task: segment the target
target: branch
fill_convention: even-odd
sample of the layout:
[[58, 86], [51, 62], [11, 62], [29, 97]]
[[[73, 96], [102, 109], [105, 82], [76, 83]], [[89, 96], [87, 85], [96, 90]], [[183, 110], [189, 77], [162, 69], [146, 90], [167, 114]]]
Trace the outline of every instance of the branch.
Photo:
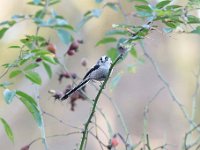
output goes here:
[[122, 54], [118, 56], [111, 66], [109, 70], [109, 72], [107, 78], [106, 78], [101, 86], [101, 87], [97, 95], [94, 100], [94, 104], [93, 105], [92, 110], [88, 119], [86, 123], [85, 124], [84, 130], [83, 133], [83, 137], [82, 137], [80, 146], [79, 150], [83, 150], [84, 145], [87, 138], [86, 136], [88, 131], [88, 127], [91, 122], [91, 120], [95, 112], [95, 111], [97, 104], [97, 103], [102, 92], [105, 87], [106, 84], [109, 78], [113, 68], [116, 64], [122, 57], [123, 56]]
[[[172, 99], [177, 105], [180, 109], [186, 119], [189, 123], [191, 125], [194, 127], [196, 126], [196, 124], [189, 116], [183, 105], [175, 94], [171, 87], [170, 87], [169, 83], [164, 77], [162, 73], [161, 73], [159, 68], [157, 64], [149, 54], [144, 46], [143, 42], [141, 41], [140, 40], [140, 45], [142, 49], [144, 54], [148, 60], [149, 60], [153, 67], [156, 72], [157, 75], [160, 80], [164, 85], [168, 91], [170, 96], [171, 96]], [[197, 129], [200, 133], [200, 128], [198, 128]]]
[[194, 145], [198, 144], [198, 140], [192, 144], [188, 145], [187, 144], [187, 137], [192, 134], [192, 132], [198, 128], [199, 126], [200, 128], [200, 124], [196, 126], [195, 127], [185, 134], [184, 141], [184, 149], [187, 150], [194, 146]]

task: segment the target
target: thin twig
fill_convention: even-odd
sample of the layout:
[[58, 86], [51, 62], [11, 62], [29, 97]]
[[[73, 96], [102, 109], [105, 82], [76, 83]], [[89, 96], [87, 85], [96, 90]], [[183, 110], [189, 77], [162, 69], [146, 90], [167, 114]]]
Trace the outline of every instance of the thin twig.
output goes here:
[[[140, 40], [140, 45], [142, 49], [144, 54], [148, 60], [149, 60], [153, 67], [156, 72], [157, 75], [160, 80], [164, 85], [169, 93], [169, 94], [174, 102], [175, 102], [180, 109], [186, 119], [189, 123], [191, 125], [194, 127], [196, 126], [196, 123], [192, 120], [191, 119], [189, 116], [189, 115], [185, 109], [185, 108], [176, 95], [172, 89], [169, 83], [164, 77], [160, 71], [160, 70], [158, 66], [154, 60], [149, 54], [147, 51], [147, 50], [144, 46], [143, 42], [141, 41]], [[197, 129], [200, 133], [200, 128], [198, 128]]]
[[199, 126], [200, 128], [200, 124], [196, 126], [190, 130], [190, 131], [185, 134], [184, 140], [184, 144], [185, 150], [187, 150], [196, 145], [197, 143], [198, 145], [198, 141], [193, 143], [194, 144], [187, 145], [187, 140], [188, 136], [192, 134], [194, 130], [195, 131]]
[[148, 102], [145, 107], [144, 110], [144, 117], [143, 124], [144, 128], [143, 137], [147, 135], [147, 113], [148, 115], [150, 105], [156, 98], [165, 88], [166, 87], [161, 87], [154, 95]]
[[151, 150], [149, 139], [149, 137], [147, 133], [146, 135], [146, 141], [147, 141], [145, 145], [147, 146], [148, 150]]

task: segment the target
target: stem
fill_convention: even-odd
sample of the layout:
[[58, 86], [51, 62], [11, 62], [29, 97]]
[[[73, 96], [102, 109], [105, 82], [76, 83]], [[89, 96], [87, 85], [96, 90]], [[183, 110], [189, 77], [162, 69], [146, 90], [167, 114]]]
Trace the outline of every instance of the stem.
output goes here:
[[37, 107], [40, 113], [41, 117], [41, 126], [39, 127], [41, 132], [41, 137], [43, 145], [44, 143], [45, 150], [48, 150], [48, 146], [46, 138], [45, 128], [44, 121], [43, 117], [42, 112], [39, 101], [40, 100], [38, 95], [36, 94], [39, 93], [38, 86], [36, 85], [34, 85], [35, 89], [35, 98], [37, 102]]
[[105, 87], [106, 84], [110, 76], [111, 72], [113, 68], [116, 64], [122, 57], [123, 56], [122, 54], [118, 56], [111, 66], [109, 70], [108, 76], [107, 77], [104, 81], [97, 95], [94, 100], [94, 104], [93, 105], [92, 110], [86, 123], [85, 124], [84, 130], [83, 133], [83, 137], [82, 137], [80, 146], [79, 150], [83, 150], [85, 143], [85, 142], [87, 138], [86, 136], [87, 136], [88, 129], [89, 125], [91, 122], [91, 120], [95, 112], [95, 111], [97, 104], [97, 103], [102, 92]]

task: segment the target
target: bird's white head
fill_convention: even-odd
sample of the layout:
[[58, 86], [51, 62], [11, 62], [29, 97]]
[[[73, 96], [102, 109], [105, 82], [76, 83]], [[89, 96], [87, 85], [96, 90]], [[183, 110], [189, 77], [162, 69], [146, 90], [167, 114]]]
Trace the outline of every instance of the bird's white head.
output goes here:
[[104, 66], [110, 67], [112, 63], [111, 57], [110, 59], [108, 56], [103, 56], [98, 60], [97, 64], [101, 66], [103, 65]]

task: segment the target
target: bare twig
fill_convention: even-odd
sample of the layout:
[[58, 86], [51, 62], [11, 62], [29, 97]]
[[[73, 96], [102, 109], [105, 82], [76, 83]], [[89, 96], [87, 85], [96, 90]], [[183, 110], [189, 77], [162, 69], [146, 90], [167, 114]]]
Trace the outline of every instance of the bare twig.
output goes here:
[[145, 144], [148, 149], [149, 150], [151, 150], [149, 139], [148, 133], [147, 135], [146, 133], [146, 142], [147, 140], [146, 144]]
[[146, 136], [147, 134], [147, 113], [148, 115], [150, 105], [156, 98], [165, 88], [166, 87], [161, 87], [154, 95], [148, 102], [145, 107], [144, 110], [144, 118], [143, 122], [144, 126], [144, 131], [143, 136]]
[[[185, 108], [176, 95], [169, 84], [169, 83], [164, 77], [160, 71], [159, 67], [158, 66], [154, 60], [149, 54], [147, 50], [144, 46], [143, 42], [141, 40], [140, 45], [142, 49], [144, 54], [148, 60], [149, 60], [153, 67], [156, 72], [157, 75], [160, 80], [164, 85], [169, 93], [169, 94], [174, 102], [175, 102], [180, 109], [186, 119], [187, 119], [188, 123], [194, 127], [196, 126], [196, 124], [189, 116], [189, 115], [185, 109]], [[198, 128], [197, 129], [200, 133], [200, 128]]]
[[197, 143], [198, 145], [198, 141], [194, 142], [193, 143], [189, 145], [187, 144], [187, 140], [188, 136], [192, 134], [194, 130], [195, 131], [199, 126], [200, 128], [200, 124], [198, 125], [193, 128], [188, 132], [185, 134], [184, 141], [184, 146], [185, 150], [187, 150], [196, 145]]

